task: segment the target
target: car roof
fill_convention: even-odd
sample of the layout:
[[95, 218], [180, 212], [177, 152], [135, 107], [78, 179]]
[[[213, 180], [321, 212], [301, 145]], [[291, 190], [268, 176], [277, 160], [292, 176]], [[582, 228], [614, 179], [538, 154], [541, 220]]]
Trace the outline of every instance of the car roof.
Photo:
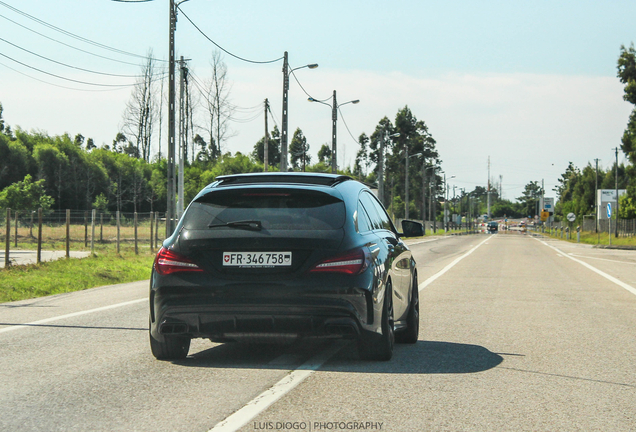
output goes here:
[[289, 172], [287, 173], [273, 172], [275, 173], [256, 173], [225, 175], [216, 177], [215, 182], [209, 186], [218, 187], [243, 184], [261, 184], [266, 183], [273, 184], [304, 184], [311, 185], [334, 186], [345, 181], [353, 180], [351, 177], [343, 175], [324, 173]]

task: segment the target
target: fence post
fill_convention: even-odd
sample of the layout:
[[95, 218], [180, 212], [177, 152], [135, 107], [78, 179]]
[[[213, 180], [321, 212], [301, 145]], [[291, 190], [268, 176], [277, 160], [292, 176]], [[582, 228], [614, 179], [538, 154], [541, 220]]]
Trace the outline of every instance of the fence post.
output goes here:
[[120, 210], [116, 211], [116, 250], [119, 255], [120, 252]]
[[85, 247], [89, 246], [88, 245], [88, 213], [86, 210], [84, 213], [84, 219], [85, 237]]
[[70, 209], [66, 209], [66, 258], [69, 259], [70, 257], [70, 225], [71, 213]]
[[16, 247], [17, 249], [18, 243], [18, 223], [19, 213], [17, 210], [15, 213], [15, 230], [14, 243], [14, 247]]
[[135, 254], [138, 255], [138, 213], [136, 212], [134, 212], [134, 240], [135, 250]]
[[155, 212], [155, 237], [154, 241], [155, 245], [156, 246], [158, 247], [158, 243], [159, 237], [158, 236], [159, 228], [159, 223], [158, 212]]
[[94, 253], [94, 247], [95, 229], [96, 209], [92, 209], [91, 216], [91, 255], [95, 254]]
[[10, 265], [10, 259], [9, 255], [10, 249], [10, 236], [11, 214], [11, 209], [7, 208], [6, 213], [6, 231], [5, 235], [6, 239], [5, 244], [5, 268], [8, 268]]
[[150, 219], [149, 217], [150, 223], [150, 248], [151, 254], [154, 250], [153, 243], [154, 229], [153, 231], [154, 225], [154, 223], [153, 212], [150, 212]]
[[100, 213], [100, 243], [103, 243], [103, 213]]
[[40, 264], [41, 260], [42, 238], [42, 208], [38, 208], [38, 240], [37, 253], [36, 264]]

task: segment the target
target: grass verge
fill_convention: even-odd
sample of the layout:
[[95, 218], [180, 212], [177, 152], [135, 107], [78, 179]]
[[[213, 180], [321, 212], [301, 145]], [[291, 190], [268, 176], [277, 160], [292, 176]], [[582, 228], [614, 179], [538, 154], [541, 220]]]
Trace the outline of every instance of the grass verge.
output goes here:
[[[605, 246], [610, 244], [608, 232], [598, 233], [583, 231], [580, 235], [580, 243]], [[613, 246], [619, 246], [632, 247], [636, 248], [636, 237], [620, 237], [616, 238], [612, 233], [611, 244]], [[577, 243], [577, 235], [576, 231], [570, 233], [570, 239], [566, 239], [566, 235], [564, 232], [562, 238], [560, 231], [555, 230], [551, 233], [547, 231], [542, 233], [540, 232], [535, 232], [552, 238]]]
[[41, 263], [40, 265], [15, 266], [0, 270], [0, 303], [82, 290], [99, 286], [144, 280], [149, 278], [154, 255], [146, 250], [137, 255], [131, 250], [122, 250], [119, 255], [113, 247], [100, 247], [93, 256], [82, 259], [61, 259], [57, 261]]

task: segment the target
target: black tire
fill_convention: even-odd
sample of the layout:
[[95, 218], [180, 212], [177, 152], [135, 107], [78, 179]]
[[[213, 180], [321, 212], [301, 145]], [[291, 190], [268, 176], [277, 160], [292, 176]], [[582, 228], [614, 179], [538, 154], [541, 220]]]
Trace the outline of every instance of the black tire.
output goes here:
[[164, 336], [165, 342], [162, 343], [149, 334], [151, 351], [154, 357], [159, 360], [178, 360], [186, 358], [189, 350], [191, 340], [189, 337], [175, 336]]
[[364, 332], [361, 336], [358, 342], [358, 349], [360, 357], [364, 360], [389, 361], [392, 357], [394, 344], [395, 342], [393, 309], [392, 290], [392, 285], [389, 279], [386, 286], [382, 314], [381, 323], [382, 335], [376, 333]]
[[401, 343], [413, 344], [417, 343], [419, 335], [419, 293], [417, 275], [416, 272], [413, 277], [412, 295], [406, 322], [407, 326], [406, 329], [400, 332], [395, 335], [396, 342]]

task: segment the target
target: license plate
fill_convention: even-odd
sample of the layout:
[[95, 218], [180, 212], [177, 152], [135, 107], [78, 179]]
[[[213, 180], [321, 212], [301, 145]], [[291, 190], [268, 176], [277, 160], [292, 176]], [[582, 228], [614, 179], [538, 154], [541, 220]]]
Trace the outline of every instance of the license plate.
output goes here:
[[272, 267], [291, 266], [292, 262], [292, 252], [223, 252], [223, 266], [228, 266], [246, 268], [259, 268]]

